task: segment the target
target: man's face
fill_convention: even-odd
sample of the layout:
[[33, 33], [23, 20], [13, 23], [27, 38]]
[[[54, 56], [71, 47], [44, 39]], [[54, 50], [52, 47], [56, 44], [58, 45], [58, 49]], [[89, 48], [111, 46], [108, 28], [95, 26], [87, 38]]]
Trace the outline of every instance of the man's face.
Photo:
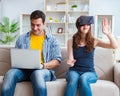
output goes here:
[[41, 18], [37, 18], [39, 19], [32, 19], [31, 22], [31, 29], [34, 35], [42, 35], [43, 31], [43, 26], [44, 28], [45, 22], [44, 24]]

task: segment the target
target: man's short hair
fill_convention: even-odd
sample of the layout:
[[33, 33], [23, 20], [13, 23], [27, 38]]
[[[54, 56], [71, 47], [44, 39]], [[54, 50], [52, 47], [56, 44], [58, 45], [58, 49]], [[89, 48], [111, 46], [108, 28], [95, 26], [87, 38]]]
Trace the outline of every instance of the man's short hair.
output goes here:
[[43, 12], [39, 10], [36, 10], [32, 12], [30, 16], [30, 20], [35, 19], [41, 18], [43, 23], [45, 22], [45, 17], [46, 17], [44, 13], [45, 12]]

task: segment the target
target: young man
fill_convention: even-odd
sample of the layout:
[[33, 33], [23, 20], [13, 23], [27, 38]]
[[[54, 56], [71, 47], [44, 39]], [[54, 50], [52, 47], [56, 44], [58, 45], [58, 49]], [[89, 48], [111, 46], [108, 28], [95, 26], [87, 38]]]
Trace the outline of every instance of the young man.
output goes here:
[[1, 95], [2, 96], [14, 96], [15, 87], [17, 82], [25, 81], [25, 80], [29, 81], [28, 80], [32, 82], [32, 86], [34, 94], [34, 96], [47, 96], [46, 83], [46, 81], [51, 81], [56, 79], [55, 74], [54, 76], [54, 72], [52, 69], [60, 65], [61, 59], [61, 54], [60, 47], [55, 37], [50, 34], [46, 32], [45, 31], [43, 28], [45, 25], [45, 14], [41, 11], [37, 10], [33, 12], [32, 13], [30, 17], [31, 25], [31, 31], [20, 36], [16, 42], [15, 48], [28, 49], [35, 49], [40, 50], [41, 58], [40, 58], [43, 65], [43, 68], [39, 70], [37, 69], [20, 69], [14, 68], [11, 69], [5, 74], [2, 86]]

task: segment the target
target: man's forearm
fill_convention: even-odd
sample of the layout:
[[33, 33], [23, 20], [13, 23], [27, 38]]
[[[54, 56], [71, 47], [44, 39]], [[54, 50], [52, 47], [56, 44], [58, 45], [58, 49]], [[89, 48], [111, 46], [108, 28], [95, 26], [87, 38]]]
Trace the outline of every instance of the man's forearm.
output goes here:
[[47, 69], [53, 69], [59, 66], [60, 64], [61, 63], [57, 60], [52, 60], [46, 63], [44, 63], [44, 68]]

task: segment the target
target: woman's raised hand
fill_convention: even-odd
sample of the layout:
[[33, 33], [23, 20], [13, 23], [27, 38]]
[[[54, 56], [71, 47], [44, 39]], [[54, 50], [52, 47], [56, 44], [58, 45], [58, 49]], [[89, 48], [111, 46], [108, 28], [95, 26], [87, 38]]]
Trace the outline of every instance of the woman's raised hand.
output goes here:
[[110, 29], [111, 25], [111, 20], [109, 23], [107, 18], [104, 18], [102, 22], [102, 32], [106, 35], [112, 34], [111, 33], [111, 27]]

